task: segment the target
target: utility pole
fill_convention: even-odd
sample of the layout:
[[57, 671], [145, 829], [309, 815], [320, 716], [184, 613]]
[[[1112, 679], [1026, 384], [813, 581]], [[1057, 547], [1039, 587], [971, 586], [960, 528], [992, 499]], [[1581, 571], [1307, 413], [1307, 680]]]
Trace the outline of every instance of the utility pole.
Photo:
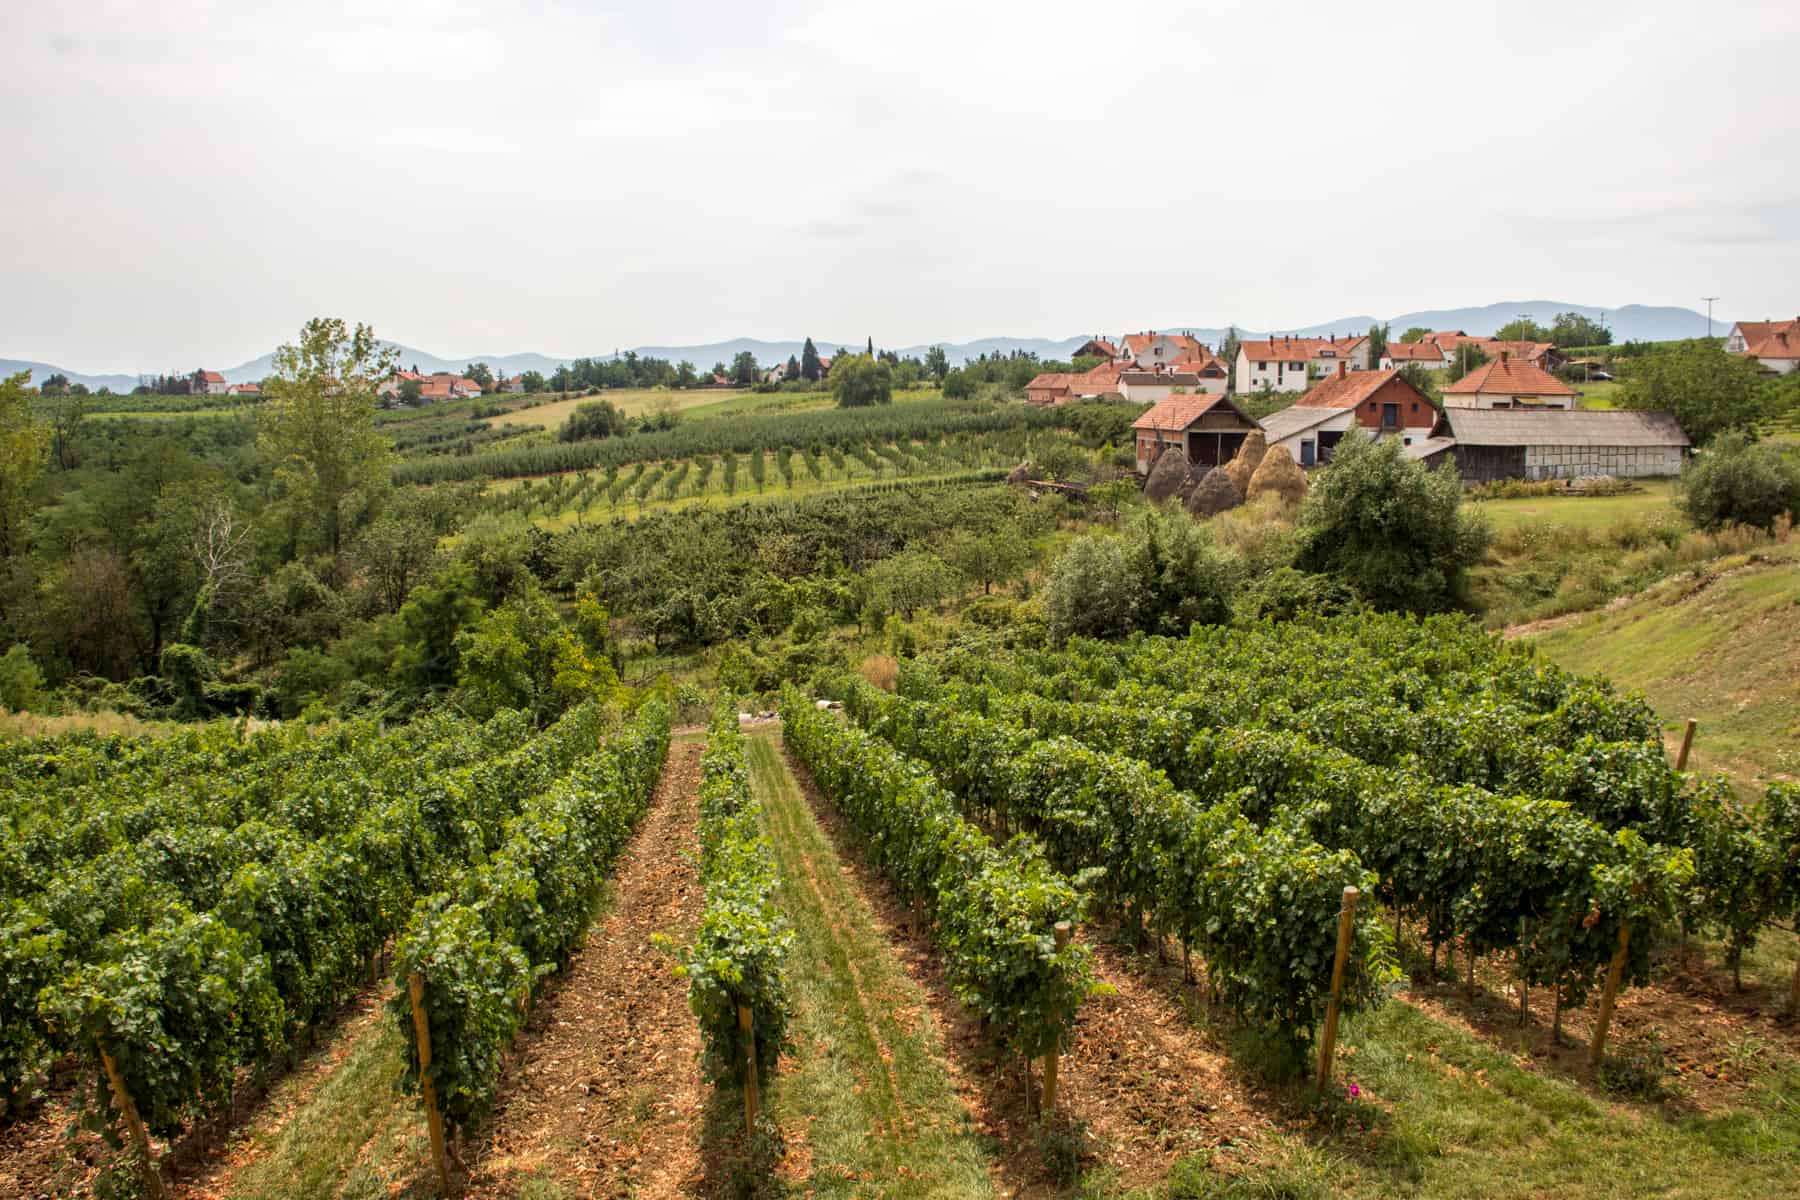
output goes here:
[[1710, 342], [1712, 336], [1713, 316], [1713, 304], [1721, 297], [1713, 296], [1701, 297], [1708, 304], [1707, 315], [1707, 337]]

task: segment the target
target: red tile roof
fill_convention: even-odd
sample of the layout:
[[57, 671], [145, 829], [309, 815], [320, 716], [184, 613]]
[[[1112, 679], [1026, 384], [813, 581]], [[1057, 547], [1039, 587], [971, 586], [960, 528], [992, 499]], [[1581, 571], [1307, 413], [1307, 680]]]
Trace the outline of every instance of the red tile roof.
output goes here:
[[225, 382], [224, 377], [221, 373], [215, 371], [201, 370], [198, 374], [203, 382], [208, 383], [221, 383]]
[[1443, 350], [1434, 343], [1421, 341], [1417, 343], [1390, 343], [1387, 348], [1386, 355], [1396, 362], [1428, 361], [1443, 362]]
[[1482, 393], [1504, 395], [1574, 395], [1573, 389], [1541, 368], [1508, 355], [1496, 358], [1476, 368], [1459, 380], [1446, 386], [1443, 390], [1446, 394], [1471, 394]]
[[1775, 359], [1800, 359], [1800, 317], [1789, 321], [1739, 322], [1737, 328], [1746, 341], [1746, 354], [1753, 357]]
[[1186, 430], [1217, 405], [1226, 401], [1223, 396], [1211, 394], [1180, 394], [1167, 397], [1154, 405], [1133, 423], [1132, 429], [1179, 432]]
[[1349, 371], [1329, 376], [1313, 387], [1296, 402], [1295, 407], [1351, 408], [1359, 404], [1375, 391], [1398, 375], [1398, 370], [1390, 368], [1370, 371]]
[[1118, 351], [1112, 342], [1098, 338], [1091, 338], [1074, 352], [1079, 356], [1085, 351], [1091, 351], [1109, 359], [1117, 357]]
[[1327, 337], [1283, 337], [1244, 342], [1239, 343], [1250, 359], [1260, 361], [1274, 360], [1297, 361], [1329, 356], [1340, 360], [1366, 353], [1366, 336], [1346, 335], [1335, 340]]
[[1040, 373], [1027, 384], [1027, 391], [1056, 388], [1068, 389], [1076, 376], [1069, 373]]

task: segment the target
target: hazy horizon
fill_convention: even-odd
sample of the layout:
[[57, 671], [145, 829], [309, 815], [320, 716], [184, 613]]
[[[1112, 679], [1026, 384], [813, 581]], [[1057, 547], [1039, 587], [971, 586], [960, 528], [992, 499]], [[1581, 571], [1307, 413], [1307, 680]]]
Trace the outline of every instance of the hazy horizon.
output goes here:
[[1379, 17], [1347, 4], [1227, 5], [1185, 18], [1162, 6], [807, 4], [405, 3], [383, 6], [72, 2], [0, 12], [0, 31], [15, 52], [0, 124], [18, 179], [0, 205], [9, 234], [1, 352], [99, 374], [254, 359], [320, 313], [370, 321], [384, 338], [441, 353], [601, 354], [616, 348], [868, 331], [886, 345], [1236, 322], [1251, 329], [1481, 303], [1516, 296], [1703, 308], [1714, 294], [1720, 318], [1793, 315], [1800, 267], [1800, 167], [1790, 151], [1800, 13], [1776, 3], [1593, 10], [1531, 2], [1465, 8], [1406, 4]]

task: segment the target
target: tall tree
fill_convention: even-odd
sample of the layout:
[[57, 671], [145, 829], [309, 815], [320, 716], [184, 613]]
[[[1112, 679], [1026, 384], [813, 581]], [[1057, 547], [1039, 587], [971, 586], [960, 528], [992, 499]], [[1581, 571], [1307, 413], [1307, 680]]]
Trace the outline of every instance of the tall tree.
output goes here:
[[1553, 340], [1549, 331], [1529, 318], [1519, 318], [1501, 327], [1496, 333], [1496, 338], [1502, 341], [1547, 342]]
[[1582, 347], [1611, 345], [1612, 339], [1611, 331], [1598, 321], [1572, 311], [1557, 314], [1550, 329], [1548, 340], [1560, 347]]
[[925, 368], [940, 385], [950, 369], [947, 354], [941, 346], [934, 345], [926, 353], [924, 360]]
[[1371, 326], [1368, 336], [1368, 351], [1366, 367], [1371, 371], [1379, 368], [1381, 358], [1385, 355], [1389, 338], [1389, 324], [1377, 323]]
[[865, 355], [841, 355], [834, 360], [831, 372], [831, 389], [838, 406], [844, 408], [869, 406], [889, 403], [892, 398], [892, 369], [890, 365]]
[[1428, 327], [1414, 326], [1408, 328], [1401, 336], [1399, 340], [1401, 344], [1415, 344], [1421, 341], [1432, 332]]
[[25, 371], [0, 380], [0, 559], [19, 553], [24, 549], [24, 525], [30, 510], [32, 488], [45, 468], [50, 442], [50, 431], [36, 419], [30, 405], [28, 387], [30, 372]]
[[750, 386], [757, 381], [759, 367], [753, 352], [745, 350], [737, 353], [732, 361], [731, 374], [732, 381], [741, 386]]
[[484, 393], [492, 390], [494, 386], [494, 376], [488, 364], [484, 362], [477, 362], [465, 366], [463, 375], [477, 383]]
[[784, 373], [784, 381], [793, 381], [800, 378], [800, 367], [798, 361], [794, 356], [790, 355], [787, 361]]
[[339, 318], [317, 318], [307, 321], [297, 343], [284, 345], [276, 352], [265, 411], [259, 420], [258, 448], [270, 467], [280, 494], [302, 526], [310, 527], [316, 545], [337, 559], [348, 531], [362, 514], [370, 512], [388, 487], [393, 447], [375, 426], [376, 387], [393, 365], [394, 351], [379, 344], [372, 327], [359, 323], [352, 329]]
[[1631, 360], [1621, 385], [1620, 404], [1629, 409], [1670, 411], [1696, 446], [1726, 431], [1751, 428], [1766, 414], [1768, 397], [1754, 360], [1727, 353], [1717, 344], [1695, 341]]
[[822, 376], [823, 370], [819, 354], [811, 338], [807, 337], [804, 343], [801, 356], [801, 374], [804, 379], [810, 382], [817, 382]]

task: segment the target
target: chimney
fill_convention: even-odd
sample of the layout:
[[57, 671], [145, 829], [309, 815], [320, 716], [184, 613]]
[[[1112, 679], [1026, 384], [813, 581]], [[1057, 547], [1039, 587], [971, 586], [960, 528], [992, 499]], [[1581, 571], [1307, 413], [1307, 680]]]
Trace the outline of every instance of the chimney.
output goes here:
[[1335, 345], [1335, 332], [1330, 334], [1330, 339], [1331, 343]]
[[1337, 365], [1338, 369], [1338, 376], [1341, 378], [1345, 376], [1346, 372], [1346, 363], [1340, 360]]
[[1499, 354], [1499, 360], [1503, 365], [1508, 361], [1509, 355], [1509, 350], [1502, 348]]

